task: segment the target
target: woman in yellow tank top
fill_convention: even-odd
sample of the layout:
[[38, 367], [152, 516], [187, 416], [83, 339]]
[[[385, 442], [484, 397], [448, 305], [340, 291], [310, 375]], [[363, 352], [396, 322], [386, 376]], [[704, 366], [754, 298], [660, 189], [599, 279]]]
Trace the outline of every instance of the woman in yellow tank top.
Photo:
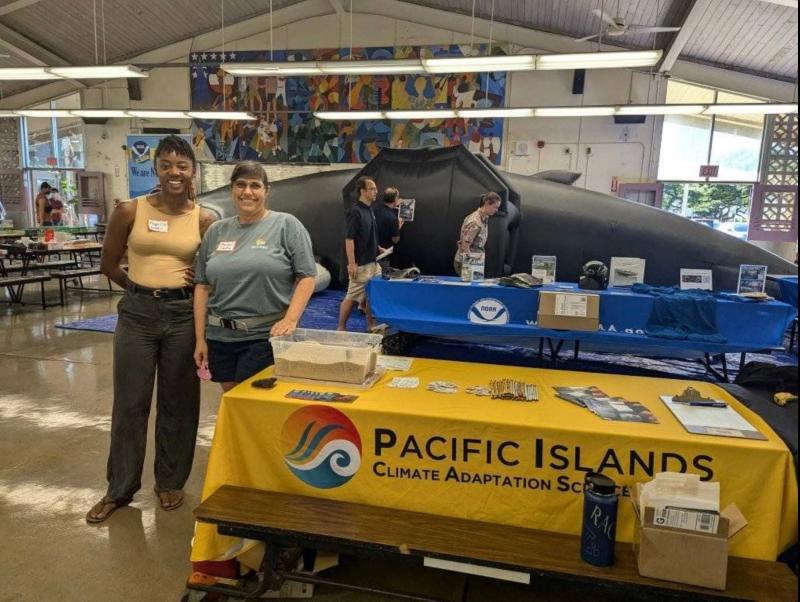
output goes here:
[[[108, 492], [87, 513], [86, 520], [91, 523], [103, 522], [118, 508], [128, 504], [140, 487], [146, 447], [147, 429], [154, 384], [157, 392], [157, 412], [155, 442], [155, 489], [162, 509], [171, 510], [182, 505], [184, 484], [191, 470], [199, 415], [200, 388], [192, 356], [195, 344], [192, 301], [192, 265], [203, 234], [217, 216], [200, 208], [193, 198], [192, 183], [196, 168], [196, 161], [190, 143], [177, 136], [166, 136], [158, 145], [155, 155], [156, 172], [160, 182], [160, 192], [120, 204], [113, 212], [105, 236], [101, 262], [101, 271], [126, 291], [118, 306], [119, 319], [114, 339], [114, 391], [110, 450], [107, 467]], [[128, 273], [120, 264], [127, 248]]]

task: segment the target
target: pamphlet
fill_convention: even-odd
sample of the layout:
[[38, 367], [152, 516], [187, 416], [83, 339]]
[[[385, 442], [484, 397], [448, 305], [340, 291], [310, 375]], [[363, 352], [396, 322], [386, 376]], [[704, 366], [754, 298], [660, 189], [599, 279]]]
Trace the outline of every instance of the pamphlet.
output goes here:
[[387, 386], [394, 388], [409, 388], [411, 389], [419, 387], [420, 381], [419, 377], [393, 377]]
[[405, 371], [409, 370], [413, 362], [413, 358], [400, 356], [395, 356], [379, 355], [377, 359], [377, 366], [388, 370]]
[[612, 257], [610, 265], [610, 285], [622, 287], [644, 282], [645, 266], [645, 259], [640, 258], [620, 257]]
[[703, 290], [713, 290], [713, 278], [711, 270], [701, 269], [692, 269], [680, 268], [680, 290], [698, 289]]
[[595, 386], [587, 387], [554, 387], [558, 397], [582, 407], [586, 408], [606, 420], [629, 422], [636, 422], [658, 424], [657, 418], [641, 402], [630, 401], [620, 397], [611, 397]]
[[544, 256], [534, 255], [532, 258], [532, 266], [531, 275], [541, 279], [543, 284], [551, 284], [555, 282], [556, 276], [556, 266], [557, 260], [556, 256]]
[[762, 434], [733, 408], [729, 404], [722, 407], [695, 406], [673, 401], [672, 396], [661, 396], [661, 399], [687, 431], [694, 434], [712, 435], [761, 440], [767, 440], [767, 437]]
[[761, 265], [750, 265], [744, 264], [740, 266], [737, 294], [748, 293], [764, 293], [768, 267]]
[[415, 206], [415, 199], [400, 199], [399, 204], [398, 210], [398, 214], [399, 218], [406, 222], [414, 222]]
[[467, 252], [462, 254], [462, 263], [461, 280], [469, 282], [483, 280], [484, 276], [485, 257], [485, 253], [481, 252]]

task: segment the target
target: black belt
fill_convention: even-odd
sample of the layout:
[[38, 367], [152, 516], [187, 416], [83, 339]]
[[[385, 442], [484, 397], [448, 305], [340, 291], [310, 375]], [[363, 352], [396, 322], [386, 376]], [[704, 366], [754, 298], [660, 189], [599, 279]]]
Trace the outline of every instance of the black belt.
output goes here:
[[157, 298], [172, 299], [188, 299], [192, 297], [193, 291], [193, 287], [171, 288], [165, 288], [155, 289], [141, 286], [129, 281], [127, 284], [127, 290], [136, 294], [141, 294]]

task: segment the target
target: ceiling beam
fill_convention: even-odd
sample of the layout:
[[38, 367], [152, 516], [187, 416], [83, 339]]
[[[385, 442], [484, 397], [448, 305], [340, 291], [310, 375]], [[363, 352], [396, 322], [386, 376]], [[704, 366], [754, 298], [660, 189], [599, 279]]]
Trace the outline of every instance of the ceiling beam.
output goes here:
[[[0, 45], [34, 66], [54, 66], [69, 65], [68, 61], [46, 49], [8, 26], [0, 24]], [[86, 88], [86, 85], [76, 80], [70, 79], [65, 80], [75, 88], [80, 89]]]
[[659, 72], [664, 73], [671, 71], [687, 43], [692, 36], [705, 15], [711, 3], [711, 0], [693, 0], [688, 4], [679, 26], [682, 28], [675, 33], [665, 49], [662, 59], [656, 68]]
[[0, 7], [0, 16], [8, 14], [35, 4], [41, 0], [18, 0], [8, 4], [4, 6]]
[[69, 63], [62, 57], [55, 54], [6, 25], [0, 24], [0, 46], [4, 47], [29, 63], [36, 66], [57, 65], [65, 65]]
[[328, 0], [331, 5], [339, 17], [343, 17], [347, 14], [340, 0]]
[[759, 0], [766, 3], [768, 3], [798, 9], [798, 0]]

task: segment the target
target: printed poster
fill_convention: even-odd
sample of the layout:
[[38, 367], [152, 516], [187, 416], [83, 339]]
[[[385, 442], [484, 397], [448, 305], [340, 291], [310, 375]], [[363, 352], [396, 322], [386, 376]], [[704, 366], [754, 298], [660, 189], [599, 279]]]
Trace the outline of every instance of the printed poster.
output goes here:
[[[127, 154], [129, 198], [134, 198], [151, 193], [159, 184], [155, 169], [154, 158], [156, 148], [161, 140], [168, 135], [164, 134], [135, 134], [127, 136]], [[191, 135], [181, 135], [187, 142], [191, 145]]]

